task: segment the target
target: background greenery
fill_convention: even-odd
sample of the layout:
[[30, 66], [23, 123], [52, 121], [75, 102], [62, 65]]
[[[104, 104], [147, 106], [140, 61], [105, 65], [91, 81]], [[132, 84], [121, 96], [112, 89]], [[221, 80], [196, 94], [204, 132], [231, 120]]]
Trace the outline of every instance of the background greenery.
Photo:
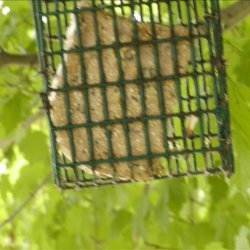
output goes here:
[[[46, 177], [50, 170], [50, 160], [48, 142], [48, 130], [45, 118], [35, 115], [41, 105], [38, 94], [41, 89], [41, 79], [36, 66], [9, 66], [0, 68], [0, 249], [138, 249], [194, 249], [203, 250], [250, 249], [250, 118], [250, 17], [235, 28], [224, 35], [225, 55], [227, 62], [228, 82], [236, 172], [229, 180], [222, 177], [195, 177], [153, 182], [149, 184], [142, 183], [82, 190], [78, 191], [60, 191], [53, 186], [51, 180], [47, 181]], [[31, 5], [29, 1], [0, 0], [0, 47], [9, 52], [19, 54], [36, 53], [35, 34], [31, 11]], [[233, 1], [220, 1], [223, 6], [229, 5]], [[5, 221], [14, 212], [16, 216]], [[41, 180], [45, 181], [37, 188]], [[15, 211], [22, 205], [21, 211]]]

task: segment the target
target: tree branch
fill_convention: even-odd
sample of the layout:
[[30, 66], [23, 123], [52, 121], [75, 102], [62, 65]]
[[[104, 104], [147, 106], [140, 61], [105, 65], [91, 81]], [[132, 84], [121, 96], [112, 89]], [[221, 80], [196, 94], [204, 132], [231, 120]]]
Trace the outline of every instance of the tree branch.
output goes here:
[[239, 0], [239, 1], [222, 10], [221, 14], [222, 26], [224, 31], [226, 31], [231, 29], [237, 24], [245, 18], [250, 14], [250, 1], [248, 0]]
[[23, 55], [17, 54], [12, 54], [8, 53], [1, 48], [0, 49], [0, 68], [10, 64], [26, 65], [30, 66], [32, 65], [36, 65], [38, 61], [37, 58], [37, 56], [33, 54], [27, 54]]
[[25, 207], [37, 194], [45, 185], [49, 180], [50, 178], [50, 173], [43, 178], [43, 179], [35, 188], [27, 197], [10, 215], [4, 220], [0, 223], [0, 228], [1, 230], [4, 226], [12, 221]]

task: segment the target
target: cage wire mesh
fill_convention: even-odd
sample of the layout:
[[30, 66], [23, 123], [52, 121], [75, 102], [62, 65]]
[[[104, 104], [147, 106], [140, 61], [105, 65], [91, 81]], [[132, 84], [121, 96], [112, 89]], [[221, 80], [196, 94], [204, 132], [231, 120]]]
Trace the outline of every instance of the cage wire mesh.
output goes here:
[[48, 116], [51, 138], [54, 180], [60, 188], [74, 188], [137, 181], [201, 174], [232, 173], [233, 163], [229, 122], [228, 101], [225, 82], [225, 66], [222, 55], [223, 51], [221, 33], [219, 4], [217, 0], [78, 0], [33, 0], [33, 4], [39, 49], [39, 55], [44, 85], [42, 96], [43, 104]]

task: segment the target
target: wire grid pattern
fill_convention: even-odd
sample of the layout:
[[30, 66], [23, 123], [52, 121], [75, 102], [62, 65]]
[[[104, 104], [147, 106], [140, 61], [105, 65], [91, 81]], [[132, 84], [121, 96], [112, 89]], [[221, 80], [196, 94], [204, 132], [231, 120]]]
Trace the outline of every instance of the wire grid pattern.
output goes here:
[[[41, 94], [44, 106], [48, 116], [51, 137], [54, 181], [61, 188], [75, 188], [135, 181], [133, 177], [133, 164], [128, 165], [131, 169], [131, 178], [117, 178], [115, 163], [120, 162], [131, 162], [142, 159], [147, 161], [151, 179], [157, 179], [190, 175], [225, 173], [230, 175], [233, 171], [233, 162], [229, 120], [228, 103], [225, 80], [226, 76], [222, 45], [219, 4], [217, 0], [203, 0], [198, 2], [194, 0], [147, 0], [119, 1], [93, 0], [90, 6], [78, 8], [76, 0], [67, 1], [57, 0], [33, 0], [33, 4], [39, 49], [39, 56], [44, 85], [44, 90]], [[81, 55], [79, 62], [81, 69], [81, 86], [67, 85], [67, 67], [64, 55], [77, 54], [82, 55], [89, 51], [97, 52], [99, 71], [98, 69], [100, 83], [88, 84], [86, 80], [86, 64]], [[74, 15], [77, 26], [75, 30], [80, 44], [82, 39], [79, 21], [80, 14], [88, 11], [93, 14], [96, 45], [91, 47], [77, 46], [68, 50], [63, 47], [67, 28], [70, 24], [70, 15]], [[98, 27], [97, 10], [107, 12], [112, 18], [114, 29], [115, 42], [108, 45], [102, 45]], [[48, 97], [52, 92], [63, 93], [67, 124], [60, 126], [54, 124], [50, 112], [51, 107]], [[122, 66], [121, 49], [125, 46], [132, 46], [136, 54], [136, 67], [137, 75], [136, 79], [130, 80], [125, 79]], [[84, 113], [86, 119], [81, 124], [73, 124], [70, 109], [71, 102], [69, 93], [77, 90], [82, 92], [82, 97], [86, 103]], [[129, 117], [126, 107], [126, 86], [132, 83], [137, 86], [140, 94], [141, 116], [136, 117]], [[156, 75], [151, 79], [143, 76], [140, 49], [141, 44], [152, 44]], [[108, 81], [105, 75], [102, 51], [111, 47], [114, 51], [118, 68], [119, 76], [117, 81]], [[122, 118], [111, 119], [108, 106], [107, 86], [117, 86], [120, 92], [120, 103], [122, 110]], [[80, 160], [75, 156], [74, 129], [86, 128], [89, 159]], [[145, 84], [151, 81], [156, 82], [160, 113], [148, 115], [145, 94]], [[89, 105], [89, 92], [91, 88], [99, 88], [101, 94], [102, 104], [103, 120], [95, 121], [91, 120], [91, 109]], [[140, 155], [134, 155], [130, 132], [131, 126], [138, 121], [142, 126], [145, 145], [145, 153]], [[161, 121], [164, 151], [160, 152], [152, 152], [149, 122], [153, 120]], [[173, 74], [161, 75], [159, 53], [157, 46], [161, 43], [167, 43], [171, 51], [171, 58], [173, 65]], [[110, 127], [118, 124], [124, 129], [124, 142], [127, 154], [122, 157], [116, 157]], [[107, 142], [107, 156], [100, 159], [95, 158], [94, 128], [99, 127], [104, 129]], [[165, 79], [173, 81], [177, 99], [175, 107], [171, 112], [167, 112], [164, 103], [164, 96], [162, 83]], [[119, 39], [117, 17], [124, 16], [131, 21], [133, 29], [133, 40], [123, 44]], [[186, 71], [180, 73], [178, 57], [180, 53], [176, 46], [177, 41], [188, 40], [190, 57]], [[66, 131], [69, 141], [70, 157], [66, 157], [60, 150], [56, 137], [58, 131]], [[138, 22], [149, 23], [152, 36], [148, 42], [140, 40], [138, 29]], [[169, 28], [171, 36], [167, 38], [156, 38], [154, 27], [156, 23], [165, 25]], [[109, 164], [112, 168], [112, 176], [100, 177], [94, 171], [99, 164]], [[63, 86], [55, 89], [51, 85], [59, 63], [62, 68]], [[193, 132], [188, 135], [186, 122], [189, 117], [194, 117], [197, 123]], [[151, 163], [158, 158], [165, 174], [156, 175]], [[175, 28], [178, 24], [186, 28], [188, 35], [175, 35]], [[80, 167], [86, 165], [93, 170], [93, 174], [89, 174]]]

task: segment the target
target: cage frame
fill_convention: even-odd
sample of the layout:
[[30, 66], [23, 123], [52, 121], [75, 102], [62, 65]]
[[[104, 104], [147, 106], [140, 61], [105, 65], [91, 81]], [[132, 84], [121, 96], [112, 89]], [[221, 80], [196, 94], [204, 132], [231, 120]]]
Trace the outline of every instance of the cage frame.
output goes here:
[[[214, 56], [210, 58], [211, 60], [212, 69], [217, 71], [217, 76], [213, 75], [214, 86], [218, 92], [213, 96], [217, 99], [216, 102], [215, 115], [220, 124], [218, 133], [220, 144], [221, 168], [206, 168], [202, 171], [190, 171], [170, 174], [162, 177], [155, 176], [151, 179], [164, 179], [170, 177], [192, 176], [202, 174], [213, 174], [222, 173], [230, 176], [234, 171], [234, 163], [232, 151], [232, 146], [228, 100], [226, 82], [226, 68], [225, 61], [223, 58], [223, 48], [222, 33], [220, 11], [219, 0], [201, 0], [205, 3], [209, 2], [211, 10], [204, 19], [205, 25], [212, 30], [214, 44], [208, 49], [212, 51], [214, 48]], [[33, 10], [35, 18], [35, 24], [37, 35], [37, 42], [39, 54], [39, 60], [43, 82], [43, 91], [41, 94], [43, 105], [46, 112], [49, 125], [52, 161], [54, 182], [61, 189], [89, 187], [113, 184], [128, 183], [135, 180], [120, 180], [113, 178], [102, 179], [95, 176], [91, 179], [88, 180], [83, 178], [78, 180], [79, 174], [75, 168], [80, 164], [73, 161], [71, 164], [75, 172], [76, 177], [76, 181], [62, 182], [60, 171], [58, 171], [57, 150], [54, 127], [50, 114], [50, 104], [48, 100], [48, 94], [50, 90], [48, 76], [48, 68], [46, 48], [43, 34], [44, 28], [41, 19], [44, 14], [42, 11], [42, 2], [45, 0], [32, 0]], [[66, 2], [61, 0], [47, 0], [45, 4], [47, 5], [53, 3], [58, 7], [59, 2]], [[171, 11], [171, 2], [178, 2], [180, 1], [187, 2], [190, 0], [167, 0], [168, 10]], [[178, 101], [181, 108], [181, 90], [177, 88]], [[70, 0], [75, 6], [75, 10], [72, 12], [76, 15], [77, 11], [76, 4], [77, 0]], [[195, 58], [194, 53], [195, 47], [191, 51], [191, 63]], [[173, 54], [173, 59], [174, 63], [177, 63], [176, 54], [176, 50]], [[170, 27], [173, 27], [174, 23], [169, 14]], [[163, 1], [165, 0], [146, 0], [150, 3]], [[178, 86], [179, 77], [178, 74], [174, 82]], [[150, 161], [150, 150], [147, 148], [148, 161]], [[74, 143], [71, 139], [71, 144], [70, 148], [74, 150]], [[184, 118], [181, 118], [182, 125], [182, 129], [184, 129]], [[63, 49], [62, 39], [60, 39], [60, 45]], [[188, 29], [192, 30], [192, 21]], [[180, 117], [181, 113], [188, 114], [180, 109]], [[202, 112], [199, 106], [197, 113]], [[129, 161], [131, 159], [129, 155], [127, 159]], [[174, 51], [177, 48], [170, 48]], [[166, 152], [161, 156], [166, 156]], [[180, 151], [175, 154], [179, 155]], [[73, 125], [70, 129], [74, 129]], [[147, 141], [147, 146], [150, 145]], [[112, 164], [112, 158], [110, 162]], [[132, 6], [132, 4], [127, 5]], [[212, 52], [209, 56], [213, 54]]]

